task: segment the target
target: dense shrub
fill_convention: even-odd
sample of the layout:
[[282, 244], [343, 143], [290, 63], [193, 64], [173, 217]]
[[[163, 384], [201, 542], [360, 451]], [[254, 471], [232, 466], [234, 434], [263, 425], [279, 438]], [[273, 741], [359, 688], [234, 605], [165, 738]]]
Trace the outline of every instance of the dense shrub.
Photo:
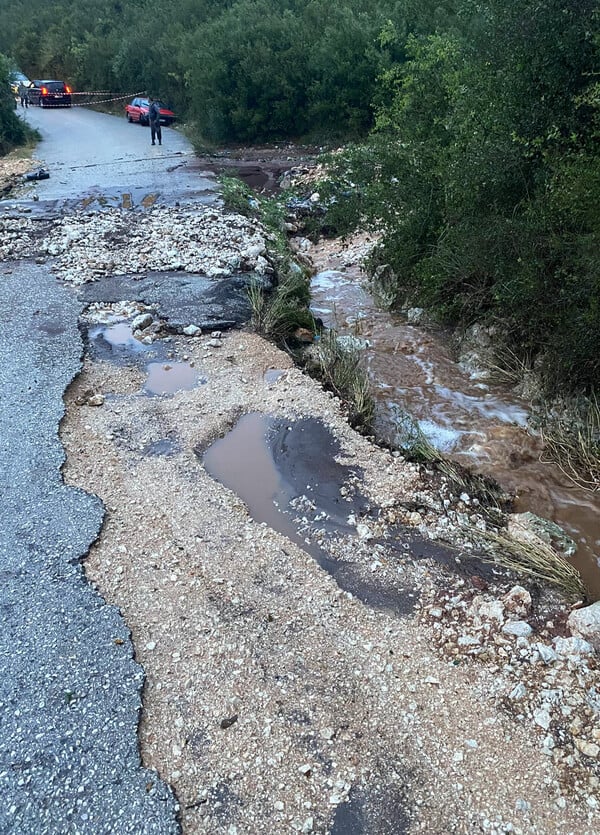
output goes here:
[[9, 82], [9, 62], [4, 56], [0, 55], [0, 155], [6, 154], [16, 146], [24, 144], [31, 134], [26, 125], [17, 115], [15, 111], [15, 99], [10, 89]]

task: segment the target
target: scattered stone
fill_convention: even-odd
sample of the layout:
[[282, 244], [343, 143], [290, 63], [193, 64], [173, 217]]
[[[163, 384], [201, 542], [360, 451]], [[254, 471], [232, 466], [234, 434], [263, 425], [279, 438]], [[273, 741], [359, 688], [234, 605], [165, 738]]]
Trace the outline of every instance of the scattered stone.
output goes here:
[[131, 323], [131, 327], [132, 331], [143, 330], [153, 324], [153, 316], [149, 313], [142, 313], [135, 317]]
[[510, 613], [523, 617], [528, 615], [531, 611], [532, 605], [532, 599], [530, 594], [523, 586], [516, 585], [502, 598], [502, 602], [506, 611]]
[[581, 753], [590, 758], [597, 759], [600, 752], [600, 747], [596, 743], [592, 743], [585, 740], [581, 738], [574, 738], [574, 745]]
[[509, 621], [502, 628], [503, 633], [526, 638], [532, 634], [532, 628], [526, 621]]
[[183, 334], [187, 336], [193, 337], [198, 336], [202, 333], [201, 329], [195, 325], [191, 324], [183, 328]]
[[571, 612], [567, 621], [567, 625], [573, 635], [583, 639], [593, 646], [596, 652], [600, 653], [600, 601], [591, 605]]

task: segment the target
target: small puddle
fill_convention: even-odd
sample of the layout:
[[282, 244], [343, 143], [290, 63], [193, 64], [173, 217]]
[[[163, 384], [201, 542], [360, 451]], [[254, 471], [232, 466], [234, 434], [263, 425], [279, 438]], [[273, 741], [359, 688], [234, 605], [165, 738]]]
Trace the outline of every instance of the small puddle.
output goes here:
[[88, 332], [88, 340], [92, 353], [96, 358], [121, 363], [128, 360], [133, 355], [141, 355], [152, 350], [153, 346], [146, 345], [134, 337], [130, 324], [124, 321], [109, 323], [104, 323], [91, 326]]
[[127, 322], [118, 322], [118, 323], [107, 325], [99, 325], [90, 329], [89, 335], [91, 340], [102, 340], [112, 346], [121, 347], [125, 346], [134, 350], [138, 350], [143, 351], [147, 346], [134, 337], [131, 327]]
[[370, 576], [365, 579], [359, 566], [348, 561], [332, 559], [307, 533], [316, 530], [328, 534], [351, 533], [355, 530], [347, 518], [352, 514], [358, 516], [368, 509], [366, 498], [356, 493], [345, 498], [339, 490], [351, 484], [352, 478], [361, 472], [336, 462], [335, 457], [340, 451], [339, 445], [326, 426], [316, 419], [305, 419], [294, 422], [288, 422], [258, 413], [243, 416], [228, 434], [211, 445], [204, 454], [203, 464], [209, 474], [237, 494], [245, 503], [251, 516], [281, 533], [312, 556], [324, 570], [331, 574], [342, 589], [350, 592], [365, 604], [397, 614], [404, 614], [413, 610], [416, 601], [411, 590], [399, 589]]
[[286, 373], [285, 370], [279, 369], [268, 369], [264, 375], [264, 379], [266, 383], [270, 385], [274, 384]]
[[179, 391], [193, 389], [198, 385], [206, 382], [206, 378], [201, 378], [197, 370], [187, 363], [181, 362], [164, 363], [160, 362], [154, 362], [147, 365], [148, 376], [144, 386], [144, 391], [152, 395], [173, 394]]

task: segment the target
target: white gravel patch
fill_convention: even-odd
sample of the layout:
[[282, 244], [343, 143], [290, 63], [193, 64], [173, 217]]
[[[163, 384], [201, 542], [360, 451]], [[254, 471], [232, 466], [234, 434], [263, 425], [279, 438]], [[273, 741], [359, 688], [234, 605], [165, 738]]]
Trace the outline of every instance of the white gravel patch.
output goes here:
[[214, 277], [224, 277], [234, 273], [252, 271], [262, 275], [273, 272], [266, 253], [266, 233], [243, 216], [213, 208], [196, 210], [161, 207], [154, 207], [145, 212], [134, 212], [115, 209], [104, 212], [80, 213], [63, 219], [54, 225], [40, 245], [41, 251], [55, 259], [53, 269], [62, 280], [77, 285], [96, 280], [103, 275], [120, 275], [152, 271], [188, 271]]

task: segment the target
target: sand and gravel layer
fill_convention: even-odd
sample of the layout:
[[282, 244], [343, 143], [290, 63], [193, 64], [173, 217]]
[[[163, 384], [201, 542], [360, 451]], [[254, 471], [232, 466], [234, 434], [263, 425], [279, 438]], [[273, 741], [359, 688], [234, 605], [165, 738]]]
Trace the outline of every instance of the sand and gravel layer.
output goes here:
[[[197, 386], [171, 394], [149, 396], [144, 364], [120, 365], [87, 356], [81, 374], [68, 390], [61, 437], [66, 449], [65, 480], [99, 495], [106, 507], [105, 527], [85, 563], [86, 573], [108, 601], [121, 608], [147, 679], [140, 733], [142, 760], [172, 784], [179, 800], [183, 833], [367, 833], [591, 833], [599, 831], [597, 762], [599, 734], [596, 660], [584, 643], [565, 636], [562, 603], [551, 596], [540, 601], [512, 581], [457, 574], [430, 560], [416, 561], [386, 533], [400, 525], [434, 523], [445, 507], [437, 489], [413, 466], [349, 429], [339, 402], [292, 365], [288, 356], [251, 332], [232, 331], [219, 336], [169, 337], [168, 363], [185, 362], [199, 374]], [[343, 535], [331, 535], [321, 543], [332, 559], [352, 564], [365, 581], [371, 577], [411, 599], [406, 614], [360, 601], [297, 542], [252, 517], [245, 502], [206, 472], [203, 454], [248, 414], [270, 415], [294, 426], [306, 419], [317, 419], [338, 443], [338, 456], [369, 505], [365, 518], [352, 517]], [[430, 511], [406, 511], [415, 497]], [[352, 491], [341, 484], [341, 501]]]

